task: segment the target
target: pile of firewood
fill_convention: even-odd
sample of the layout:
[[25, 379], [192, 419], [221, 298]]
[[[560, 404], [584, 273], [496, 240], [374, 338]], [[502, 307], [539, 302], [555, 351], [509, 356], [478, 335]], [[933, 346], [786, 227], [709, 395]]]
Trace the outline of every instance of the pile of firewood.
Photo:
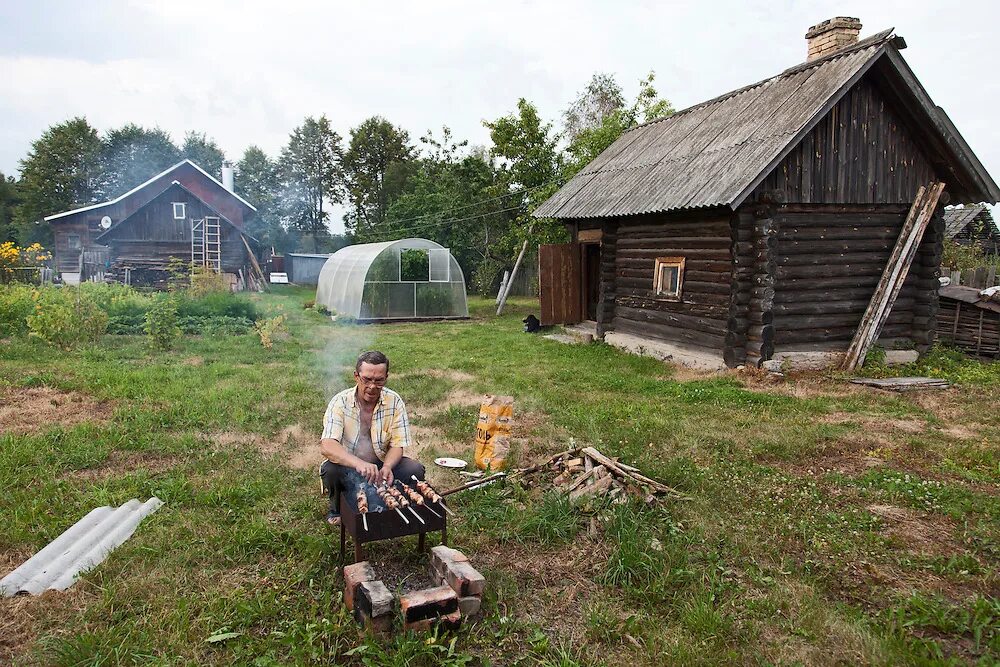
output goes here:
[[587, 498], [605, 496], [619, 502], [625, 502], [628, 496], [649, 500], [661, 493], [677, 498], [685, 497], [674, 489], [642, 474], [639, 469], [623, 463], [615, 458], [608, 457], [592, 447], [570, 449], [552, 456], [546, 461], [531, 467], [515, 471], [510, 477], [524, 476], [545, 470], [557, 473], [552, 482], [555, 487], [568, 494], [571, 502], [581, 501]]

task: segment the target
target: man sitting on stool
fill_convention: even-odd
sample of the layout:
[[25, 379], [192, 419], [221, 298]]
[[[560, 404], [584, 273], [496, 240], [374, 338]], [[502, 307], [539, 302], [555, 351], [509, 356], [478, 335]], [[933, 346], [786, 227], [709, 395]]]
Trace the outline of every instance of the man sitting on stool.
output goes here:
[[335, 506], [336, 489], [342, 488], [343, 476], [353, 469], [374, 486], [384, 482], [391, 484], [397, 478], [406, 483], [411, 482], [411, 475], [423, 480], [425, 473], [424, 465], [404, 455], [404, 450], [412, 444], [405, 404], [399, 395], [385, 386], [388, 377], [389, 361], [383, 353], [369, 350], [358, 357], [354, 374], [356, 385], [335, 395], [326, 410], [320, 448], [325, 460], [320, 468], [320, 475], [330, 497], [330, 506], [326, 521], [332, 525], [339, 525], [339, 507]]

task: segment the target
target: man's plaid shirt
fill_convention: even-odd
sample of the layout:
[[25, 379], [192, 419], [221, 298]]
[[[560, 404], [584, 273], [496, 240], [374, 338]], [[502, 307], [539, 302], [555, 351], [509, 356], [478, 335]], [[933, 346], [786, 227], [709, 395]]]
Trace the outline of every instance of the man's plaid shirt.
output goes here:
[[[374, 451], [379, 460], [383, 460], [389, 447], [407, 448], [412, 443], [406, 409], [402, 398], [395, 392], [387, 388], [383, 388], [373, 414], [371, 426], [371, 439]], [[322, 438], [337, 440], [350, 454], [355, 454], [361, 429], [360, 410], [356, 395], [356, 386], [336, 394], [329, 404], [325, 414]]]

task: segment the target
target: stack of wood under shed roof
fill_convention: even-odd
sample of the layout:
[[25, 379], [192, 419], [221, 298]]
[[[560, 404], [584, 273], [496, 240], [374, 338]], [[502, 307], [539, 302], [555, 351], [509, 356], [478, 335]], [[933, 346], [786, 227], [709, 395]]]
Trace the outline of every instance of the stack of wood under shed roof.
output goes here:
[[937, 322], [938, 339], [955, 346], [969, 354], [979, 357], [992, 358], [1000, 358], [1000, 292], [990, 294], [990, 290], [981, 290], [977, 288], [955, 285], [948, 285], [939, 290], [940, 304]]

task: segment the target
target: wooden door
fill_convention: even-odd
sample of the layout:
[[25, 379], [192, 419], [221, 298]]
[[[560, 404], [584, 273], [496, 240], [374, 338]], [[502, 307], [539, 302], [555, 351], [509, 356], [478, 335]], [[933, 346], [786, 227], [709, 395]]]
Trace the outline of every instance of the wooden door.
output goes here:
[[565, 324], [577, 323], [583, 319], [580, 262], [580, 245], [575, 242], [565, 244], [544, 244], [539, 246], [539, 267], [540, 319], [542, 325]]

